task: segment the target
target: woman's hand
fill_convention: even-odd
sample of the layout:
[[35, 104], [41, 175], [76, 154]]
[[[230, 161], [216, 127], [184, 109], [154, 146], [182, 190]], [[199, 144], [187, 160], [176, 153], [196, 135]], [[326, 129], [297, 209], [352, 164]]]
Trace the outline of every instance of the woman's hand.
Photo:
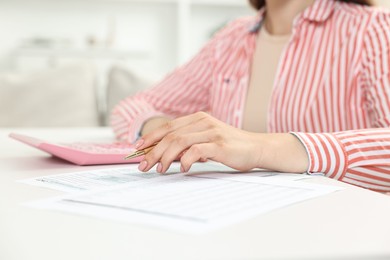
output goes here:
[[302, 145], [295, 137], [290, 134], [266, 134], [252, 133], [235, 128], [220, 121], [203, 112], [199, 112], [194, 114], [176, 119], [168, 122], [158, 129], [142, 137], [136, 144], [136, 149], [143, 149], [157, 142], [160, 142], [149, 153], [145, 155], [144, 159], [139, 166], [139, 170], [144, 171], [150, 170], [158, 162], [157, 171], [164, 174], [174, 160], [180, 157], [181, 167], [181, 171], [185, 172], [189, 170], [193, 162], [211, 160], [216, 161], [241, 171], [246, 171], [258, 167], [281, 171], [296, 172], [304, 172], [307, 168], [307, 157], [306, 152]]

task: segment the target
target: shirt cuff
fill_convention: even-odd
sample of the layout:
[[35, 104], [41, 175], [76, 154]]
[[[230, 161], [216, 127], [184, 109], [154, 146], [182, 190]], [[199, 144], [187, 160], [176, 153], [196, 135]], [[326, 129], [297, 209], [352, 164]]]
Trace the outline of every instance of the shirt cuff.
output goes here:
[[139, 139], [141, 135], [141, 131], [145, 122], [151, 118], [156, 117], [166, 116], [166, 115], [160, 112], [156, 111], [149, 111], [137, 116], [129, 127], [128, 130], [128, 137], [127, 142], [132, 143]]
[[328, 177], [333, 178], [338, 180], [343, 178], [345, 174], [348, 167], [348, 158], [344, 146], [335, 136], [330, 133], [310, 133], [292, 132], [290, 133], [297, 137], [304, 146], [308, 155], [309, 161], [309, 165], [307, 173], [314, 173], [319, 172], [323, 173]]

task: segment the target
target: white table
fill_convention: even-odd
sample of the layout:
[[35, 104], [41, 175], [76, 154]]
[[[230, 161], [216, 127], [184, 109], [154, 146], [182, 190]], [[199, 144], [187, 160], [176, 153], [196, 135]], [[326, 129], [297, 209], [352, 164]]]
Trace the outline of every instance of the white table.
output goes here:
[[16, 180], [45, 175], [100, 168], [113, 166], [76, 166], [50, 157], [44, 153], [8, 138], [8, 133], [14, 131], [52, 140], [84, 140], [99, 141], [114, 138], [108, 129], [57, 129], [0, 129], [0, 260], [23, 259], [55, 260], [66, 259], [116, 259], [287, 259], [390, 259], [390, 196], [377, 193], [342, 183], [323, 177], [307, 180], [312, 182], [342, 186], [347, 188], [329, 195], [284, 208], [223, 229], [202, 235], [188, 235], [150, 227], [101, 220], [88, 217], [25, 207], [22, 203], [63, 194], [60, 192], [18, 183]]

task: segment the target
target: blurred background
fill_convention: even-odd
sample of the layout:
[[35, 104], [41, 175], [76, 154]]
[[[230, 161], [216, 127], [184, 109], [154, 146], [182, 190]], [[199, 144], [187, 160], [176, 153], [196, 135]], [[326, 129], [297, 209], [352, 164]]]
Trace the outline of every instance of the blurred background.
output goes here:
[[[107, 124], [109, 111], [120, 99], [150, 86], [168, 72], [194, 55], [215, 32], [229, 21], [238, 17], [255, 13], [246, 0], [66, 0], [0, 0], [0, 127], [29, 127], [102, 126]], [[390, 0], [377, 0], [375, 4], [390, 7]]]

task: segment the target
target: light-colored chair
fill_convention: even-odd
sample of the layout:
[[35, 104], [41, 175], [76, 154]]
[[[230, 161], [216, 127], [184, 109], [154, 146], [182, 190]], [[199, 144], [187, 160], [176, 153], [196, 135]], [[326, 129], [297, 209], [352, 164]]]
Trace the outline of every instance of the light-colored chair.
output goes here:
[[107, 110], [106, 123], [108, 124], [109, 117], [111, 112], [115, 105], [119, 103], [123, 99], [149, 87], [152, 86], [155, 81], [156, 76], [150, 76], [147, 78], [139, 74], [128, 68], [119, 66], [113, 66], [110, 70], [108, 75], [107, 94], [106, 92], [107, 100]]
[[99, 126], [99, 115], [97, 107], [95, 68], [91, 65], [86, 63], [80, 63], [63, 67], [26, 73], [4, 73], [0, 74], [0, 127], [48, 127]]

